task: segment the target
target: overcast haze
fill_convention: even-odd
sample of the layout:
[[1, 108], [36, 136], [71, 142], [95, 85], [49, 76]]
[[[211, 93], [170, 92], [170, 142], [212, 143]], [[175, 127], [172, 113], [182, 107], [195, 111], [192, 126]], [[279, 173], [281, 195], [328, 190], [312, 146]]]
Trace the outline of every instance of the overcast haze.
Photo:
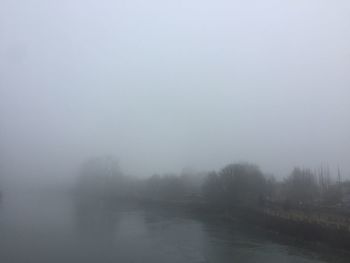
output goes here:
[[315, 168], [328, 163], [333, 170], [339, 165], [344, 175], [350, 176], [350, 1], [310, 1], [134, 1], [89, 1], [1, 0], [0, 5], [0, 144], [2, 173], [8, 178], [56, 178], [69, 178], [85, 158], [95, 155], [114, 154], [125, 172], [145, 177], [156, 172], [179, 172], [184, 167], [192, 167], [197, 170], [218, 169], [229, 162], [248, 161], [258, 164], [265, 171], [283, 177], [296, 165]]

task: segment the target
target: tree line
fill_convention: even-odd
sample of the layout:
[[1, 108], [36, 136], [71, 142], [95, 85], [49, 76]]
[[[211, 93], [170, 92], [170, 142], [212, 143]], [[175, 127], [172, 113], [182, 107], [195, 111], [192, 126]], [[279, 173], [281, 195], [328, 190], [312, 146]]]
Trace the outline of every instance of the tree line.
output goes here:
[[126, 175], [120, 169], [117, 161], [111, 157], [99, 157], [90, 159], [83, 164], [77, 185], [77, 189], [80, 194], [87, 196], [140, 199], [158, 201], [197, 202], [205, 202], [212, 205], [231, 206], [259, 206], [270, 203], [281, 204], [287, 206], [295, 205], [332, 206], [341, 205], [350, 182], [342, 182], [339, 170], [337, 176], [332, 176], [328, 168], [321, 168], [317, 170], [296, 167], [285, 179], [278, 180], [273, 176], [263, 173], [257, 165], [248, 163], [238, 163], [228, 164], [219, 171], [203, 172], [184, 171], [179, 174], [172, 174], [154, 175], [148, 178], [137, 178]]

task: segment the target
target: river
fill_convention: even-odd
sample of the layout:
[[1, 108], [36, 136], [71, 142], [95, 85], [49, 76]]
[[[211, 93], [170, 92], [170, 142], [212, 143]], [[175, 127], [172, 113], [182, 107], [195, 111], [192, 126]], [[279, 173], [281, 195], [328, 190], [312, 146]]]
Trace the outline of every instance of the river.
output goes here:
[[7, 194], [0, 205], [0, 263], [40, 263], [63, 262], [67, 263], [112, 262], [149, 262], [154, 263], [179, 262], [184, 263], [189, 262], [240, 262], [245, 263], [260, 262], [271, 262], [285, 263], [297, 262], [304, 263], [331, 262], [350, 262], [346, 254], [326, 249], [316, 250], [279, 236], [258, 228], [240, 223], [226, 223], [212, 216], [206, 218], [168, 209], [147, 209], [137, 206], [125, 206], [111, 209], [103, 205], [82, 206], [77, 204], [71, 196], [54, 193], [24, 192], [14, 194]]

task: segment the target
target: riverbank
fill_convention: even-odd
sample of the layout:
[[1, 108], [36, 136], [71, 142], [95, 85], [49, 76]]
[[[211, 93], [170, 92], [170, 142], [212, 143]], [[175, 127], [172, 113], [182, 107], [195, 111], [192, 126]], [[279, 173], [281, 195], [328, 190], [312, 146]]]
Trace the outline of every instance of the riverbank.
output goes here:
[[259, 218], [255, 222], [260, 223], [265, 227], [290, 235], [307, 240], [315, 241], [325, 243], [334, 247], [350, 250], [350, 222], [347, 213], [343, 213], [342, 211], [330, 211], [326, 209], [318, 208], [320, 209], [306, 210], [301, 208], [285, 209], [273, 207], [265, 207], [256, 210], [255, 218]]
[[193, 213], [200, 214], [201, 216], [214, 214], [219, 217], [225, 220], [237, 222], [239, 220], [285, 235], [302, 240], [326, 244], [333, 247], [350, 251], [350, 218], [345, 211], [332, 211], [328, 209], [318, 209], [306, 210], [302, 208], [285, 209], [278, 206], [266, 205], [259, 207], [248, 207], [236, 206], [232, 207], [219, 206], [203, 202], [190, 202], [170, 201], [148, 200], [143, 200], [139, 203], [144, 206], [152, 206], [161, 207], [169, 209], [180, 208]]

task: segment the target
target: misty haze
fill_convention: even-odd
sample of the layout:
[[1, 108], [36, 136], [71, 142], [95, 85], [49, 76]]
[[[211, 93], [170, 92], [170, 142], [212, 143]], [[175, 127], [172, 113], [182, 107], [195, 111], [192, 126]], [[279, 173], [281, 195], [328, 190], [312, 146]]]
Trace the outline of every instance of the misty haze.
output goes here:
[[66, 0], [56, 1], [34, 0], [0, 0], [0, 263], [101, 262], [247, 262], [344, 263], [350, 260], [350, 2], [345, 0], [277, 1], [273, 0], [233, 1], [104, 0], [98, 1]]

